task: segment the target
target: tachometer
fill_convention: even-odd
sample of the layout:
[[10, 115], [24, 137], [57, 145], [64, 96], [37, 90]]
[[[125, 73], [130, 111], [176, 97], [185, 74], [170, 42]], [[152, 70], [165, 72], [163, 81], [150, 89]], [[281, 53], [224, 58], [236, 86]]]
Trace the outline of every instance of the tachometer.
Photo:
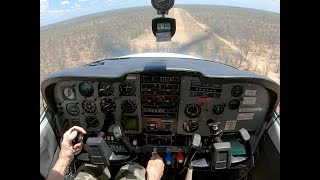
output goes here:
[[82, 96], [87, 97], [89, 97], [93, 95], [94, 91], [94, 89], [91, 83], [87, 82], [81, 82], [79, 85], [79, 92], [80, 92]]
[[94, 113], [96, 110], [96, 105], [94, 101], [90, 100], [84, 100], [82, 104], [82, 108], [88, 113]]
[[104, 82], [100, 82], [98, 86], [98, 93], [99, 97], [106, 96], [111, 96], [113, 94], [114, 90], [113, 84], [111, 83]]
[[127, 82], [123, 82], [119, 87], [120, 94], [124, 96], [130, 96], [134, 95], [136, 88], [134, 82], [130, 81], [125, 81]]
[[121, 109], [122, 109], [124, 113], [126, 113], [130, 114], [135, 112], [137, 108], [137, 106], [134, 101], [130, 100], [126, 100], [124, 101], [123, 101], [121, 105]]
[[116, 106], [115, 102], [111, 101], [113, 100], [108, 98], [103, 98], [105, 99], [102, 99], [100, 103], [101, 111], [105, 113], [112, 112], [114, 112], [116, 108]]
[[70, 103], [66, 105], [66, 111], [72, 116], [77, 116], [80, 112], [79, 108], [76, 103]]
[[185, 109], [185, 113], [188, 117], [193, 118], [197, 117], [199, 116], [201, 112], [201, 108], [200, 105], [193, 103], [189, 104], [187, 104]]

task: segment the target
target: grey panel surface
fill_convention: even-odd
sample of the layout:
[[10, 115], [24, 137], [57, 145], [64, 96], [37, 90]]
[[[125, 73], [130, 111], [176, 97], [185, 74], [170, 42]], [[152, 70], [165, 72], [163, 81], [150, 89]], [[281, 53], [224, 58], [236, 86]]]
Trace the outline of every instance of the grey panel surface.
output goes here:
[[[183, 130], [183, 125], [184, 121], [189, 120], [196, 120], [199, 124], [199, 129], [195, 132], [203, 136], [210, 136], [210, 131], [207, 122], [208, 119], [212, 119], [221, 122], [218, 126], [220, 130], [222, 130], [225, 132], [236, 132], [243, 127], [249, 131], [253, 131], [257, 130], [262, 124], [266, 117], [266, 115], [269, 109], [270, 102], [270, 98], [268, 93], [266, 89], [259, 85], [242, 83], [234, 83], [222, 84], [222, 90], [220, 99], [212, 98], [211, 97], [212, 103], [202, 103], [204, 104], [197, 103], [197, 97], [189, 97], [191, 81], [200, 80], [196, 77], [182, 77], [181, 90], [179, 112], [178, 126], [177, 133], [180, 134], [190, 135], [194, 133], [188, 133]], [[185, 115], [185, 109], [186, 105], [191, 103], [195, 103], [201, 105], [201, 113], [198, 117], [194, 118], [190, 118]], [[237, 120], [238, 114], [244, 114], [239, 112], [239, 110], [244, 108], [250, 108], [249, 112], [251, 108], [261, 108], [261, 111], [251, 112], [246, 113], [254, 113], [253, 119], [247, 120]], [[247, 105], [243, 104], [244, 100], [243, 101], [244, 97], [250, 97], [245, 95], [245, 90], [256, 90], [256, 96], [249, 96], [252, 97], [256, 97], [256, 102], [252, 105]], [[231, 93], [231, 89], [237, 85], [243, 86], [244, 91], [240, 97], [232, 97]], [[213, 105], [219, 105], [224, 103], [226, 106], [223, 113], [219, 115], [212, 114]], [[238, 99], [241, 103], [239, 109], [233, 110], [228, 109], [228, 103], [234, 99]], [[235, 129], [231, 130], [227, 130], [225, 126], [227, 121], [236, 121]], [[213, 81], [214, 84], [214, 78]]]

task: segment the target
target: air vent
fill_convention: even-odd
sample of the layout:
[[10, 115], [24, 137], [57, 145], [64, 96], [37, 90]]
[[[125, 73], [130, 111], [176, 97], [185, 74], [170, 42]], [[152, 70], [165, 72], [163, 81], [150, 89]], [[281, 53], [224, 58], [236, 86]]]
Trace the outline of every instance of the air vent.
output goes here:
[[98, 66], [106, 64], [105, 63], [105, 61], [115, 60], [119, 60], [130, 59], [128, 58], [109, 58], [111, 59], [106, 59], [93, 62], [86, 65], [84, 66]]
[[98, 66], [103, 65], [106, 63], [102, 61], [97, 61], [99, 62], [95, 62], [85, 65], [86, 66]]

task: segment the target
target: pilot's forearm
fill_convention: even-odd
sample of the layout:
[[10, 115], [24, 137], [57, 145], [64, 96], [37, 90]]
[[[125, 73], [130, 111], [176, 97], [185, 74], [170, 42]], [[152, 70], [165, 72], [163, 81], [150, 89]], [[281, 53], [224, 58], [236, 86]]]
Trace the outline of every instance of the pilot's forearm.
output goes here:
[[64, 180], [64, 178], [66, 171], [70, 164], [70, 162], [64, 159], [60, 158], [59, 157], [56, 163], [50, 173], [47, 178], [47, 180]]

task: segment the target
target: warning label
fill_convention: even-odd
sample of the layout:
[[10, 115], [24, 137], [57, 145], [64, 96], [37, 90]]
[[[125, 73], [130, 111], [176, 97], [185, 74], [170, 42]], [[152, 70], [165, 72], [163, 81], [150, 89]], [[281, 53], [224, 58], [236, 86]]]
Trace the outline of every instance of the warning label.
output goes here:
[[254, 113], [239, 113], [237, 117], [237, 120], [252, 120], [254, 116]]
[[256, 97], [244, 97], [243, 102], [242, 104], [245, 105], [254, 105], [256, 102]]
[[246, 90], [245, 92], [245, 96], [256, 96], [256, 90]]
[[234, 121], [226, 121], [225, 127], [224, 130], [234, 130], [236, 127], [237, 121], [233, 120]]

